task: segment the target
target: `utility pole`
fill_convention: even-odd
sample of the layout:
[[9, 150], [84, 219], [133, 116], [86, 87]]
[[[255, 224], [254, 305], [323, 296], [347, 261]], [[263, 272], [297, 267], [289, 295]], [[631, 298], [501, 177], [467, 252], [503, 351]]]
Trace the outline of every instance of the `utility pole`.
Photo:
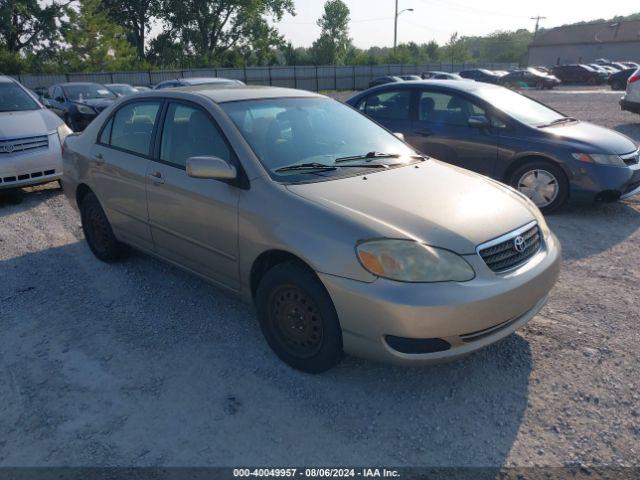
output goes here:
[[548, 17], [540, 16], [539, 15], [535, 17], [530, 17], [531, 20], [535, 20], [536, 21], [534, 35], [534, 41], [537, 36], [537, 32], [538, 34], [540, 20], [544, 20]]
[[395, 52], [397, 45], [397, 37], [398, 19], [399, 15], [407, 11], [409, 12], [413, 12], [414, 10], [413, 8], [403, 9], [405, 10], [398, 11], [398, 0], [395, 0], [395, 6], [394, 27], [394, 42], [393, 47]]

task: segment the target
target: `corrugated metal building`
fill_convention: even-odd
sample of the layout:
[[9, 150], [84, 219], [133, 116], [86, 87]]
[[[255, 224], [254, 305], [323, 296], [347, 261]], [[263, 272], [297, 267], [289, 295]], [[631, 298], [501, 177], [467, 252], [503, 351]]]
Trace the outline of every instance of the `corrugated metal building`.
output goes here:
[[592, 23], [577, 25], [563, 26], [539, 32], [529, 48], [529, 65], [550, 65], [580, 63], [591, 63], [597, 59], [604, 58], [614, 61], [640, 61], [640, 21]]

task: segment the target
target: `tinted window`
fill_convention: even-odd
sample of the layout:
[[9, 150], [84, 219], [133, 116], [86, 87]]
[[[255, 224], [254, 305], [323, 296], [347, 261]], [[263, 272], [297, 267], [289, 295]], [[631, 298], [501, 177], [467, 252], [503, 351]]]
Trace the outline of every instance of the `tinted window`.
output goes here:
[[215, 156], [231, 162], [232, 154], [222, 135], [205, 112], [199, 108], [187, 106], [182, 104], [172, 103], [168, 109], [163, 129], [160, 156], [161, 160], [185, 168], [187, 158], [198, 156]]
[[36, 110], [40, 108], [30, 95], [18, 85], [12, 82], [8, 83], [0, 83], [0, 112], [32, 110]]
[[360, 106], [360, 110], [376, 120], [408, 120], [411, 94], [411, 90], [401, 90], [399, 91], [389, 91], [369, 96]]
[[138, 154], [148, 156], [150, 152], [151, 139], [153, 130], [160, 107], [160, 102], [138, 102], [128, 104], [119, 109], [113, 118], [110, 145], [122, 149]]
[[423, 91], [420, 96], [419, 109], [419, 116], [420, 120], [429, 122], [462, 126], [468, 126], [468, 121], [471, 116], [486, 115], [486, 111], [462, 97], [444, 93]]

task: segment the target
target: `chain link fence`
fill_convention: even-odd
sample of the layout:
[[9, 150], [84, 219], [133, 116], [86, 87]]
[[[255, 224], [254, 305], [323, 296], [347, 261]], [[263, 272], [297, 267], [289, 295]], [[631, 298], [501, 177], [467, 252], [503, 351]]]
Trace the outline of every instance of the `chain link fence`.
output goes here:
[[491, 70], [510, 70], [518, 67], [517, 63], [454, 64], [439, 63], [437, 64], [399, 64], [352, 66], [281, 66], [234, 68], [211, 68], [180, 70], [167, 70], [54, 74], [22, 74], [13, 76], [25, 86], [32, 89], [45, 88], [57, 83], [70, 82], [127, 83], [136, 86], [152, 86], [166, 80], [190, 77], [221, 77], [241, 80], [250, 85], [263, 85], [295, 88], [313, 91], [340, 90], [360, 90], [368, 87], [369, 82], [375, 78], [387, 75], [419, 75], [424, 72], [431, 71], [457, 72], [463, 70], [475, 68], [485, 68]]

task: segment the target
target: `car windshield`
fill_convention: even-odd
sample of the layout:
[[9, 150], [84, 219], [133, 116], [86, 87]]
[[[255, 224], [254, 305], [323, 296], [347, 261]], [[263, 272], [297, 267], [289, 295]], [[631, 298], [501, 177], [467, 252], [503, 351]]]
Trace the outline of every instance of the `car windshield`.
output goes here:
[[96, 99], [115, 99], [116, 95], [107, 88], [98, 84], [79, 84], [77, 85], [67, 85], [63, 87], [64, 92], [68, 99], [78, 101]]
[[478, 88], [475, 93], [481, 98], [502, 112], [523, 123], [534, 126], [540, 126], [545, 125], [568, 117], [550, 108], [523, 95], [517, 93], [505, 88]]
[[123, 95], [131, 95], [138, 92], [136, 89], [128, 85], [109, 85], [108, 88], [113, 92]]
[[12, 82], [0, 83], [0, 112], [35, 110], [40, 108], [33, 98], [17, 84]]
[[[220, 104], [236, 125], [262, 163], [275, 179], [289, 182], [314, 180], [309, 176], [337, 176], [358, 173], [359, 167], [366, 168], [386, 166], [401, 166], [421, 160], [410, 147], [363, 115], [341, 103], [326, 98], [279, 98], [275, 99], [230, 102]], [[295, 170], [287, 167], [299, 167]]]

